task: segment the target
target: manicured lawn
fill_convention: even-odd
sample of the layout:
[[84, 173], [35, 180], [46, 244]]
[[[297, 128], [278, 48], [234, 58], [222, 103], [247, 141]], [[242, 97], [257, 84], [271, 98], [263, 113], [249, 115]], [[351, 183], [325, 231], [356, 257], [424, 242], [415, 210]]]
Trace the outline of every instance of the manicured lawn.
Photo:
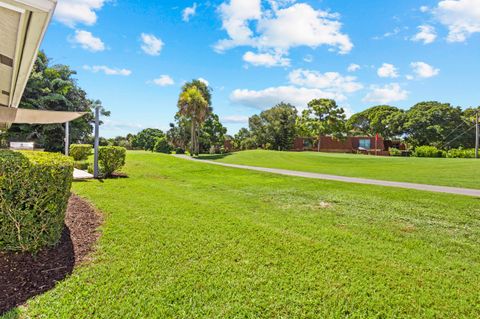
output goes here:
[[54, 289], [30, 301], [25, 309], [17, 309], [19, 317], [72, 318], [341, 318], [478, 318], [480, 314], [480, 201], [475, 198], [280, 176], [214, 166], [151, 153], [135, 152], [128, 154], [126, 171], [131, 178], [74, 183], [74, 191], [91, 201], [107, 215], [95, 260], [77, 270]]
[[439, 185], [480, 189], [480, 160], [470, 159], [417, 158], [387, 157], [378, 157], [362, 155], [307, 152], [282, 152], [255, 150], [232, 153], [226, 156], [210, 155], [203, 155], [202, 159], [211, 159], [227, 163], [295, 170], [353, 177], [359, 177], [384, 180]]

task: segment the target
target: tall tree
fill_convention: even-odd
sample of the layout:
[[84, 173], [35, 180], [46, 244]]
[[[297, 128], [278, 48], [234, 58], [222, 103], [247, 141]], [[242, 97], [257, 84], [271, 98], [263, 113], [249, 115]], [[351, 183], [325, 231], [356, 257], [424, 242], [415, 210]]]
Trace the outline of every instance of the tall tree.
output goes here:
[[212, 89], [204, 81], [197, 79], [193, 79], [192, 81], [185, 83], [182, 87], [182, 92], [194, 87], [198, 89], [207, 103], [210, 108], [212, 104]]
[[132, 145], [134, 148], [152, 151], [154, 150], [155, 143], [156, 143], [158, 138], [166, 137], [165, 136], [165, 135], [161, 130], [152, 128], [147, 128], [138, 133], [133, 139], [132, 141]]
[[347, 128], [355, 133], [365, 134], [371, 136], [378, 134], [385, 138], [393, 138], [394, 136], [401, 135], [403, 126], [402, 123], [398, 123], [399, 119], [401, 122], [404, 111], [392, 106], [384, 105], [379, 105], [367, 109], [361, 112], [354, 114], [347, 122]]
[[346, 131], [346, 116], [343, 108], [339, 107], [334, 100], [328, 99], [314, 99], [308, 103], [308, 108], [302, 112], [302, 116], [298, 119], [298, 126], [300, 134], [309, 137], [317, 138], [317, 143], [318, 151], [320, 151], [321, 136], [330, 135], [335, 138], [342, 139]]
[[249, 124], [251, 135], [255, 140], [257, 145], [262, 145], [266, 148], [268, 144], [272, 149], [279, 150], [290, 150], [293, 144], [293, 141], [296, 135], [296, 130], [297, 110], [292, 104], [281, 103], [257, 115], [252, 116], [249, 120]]
[[[189, 122], [183, 117], [179, 117], [178, 114], [174, 117], [177, 123], [170, 123], [170, 128], [166, 133], [168, 141], [176, 148], [179, 148], [185, 150], [187, 147], [188, 143], [191, 138], [190, 133], [190, 127]], [[180, 118], [185, 119], [182, 121], [180, 121]]]
[[455, 107], [447, 103], [442, 103], [433, 101], [419, 103], [414, 106], [407, 112], [405, 126], [406, 139], [412, 146], [431, 145], [440, 148], [453, 148], [470, 144], [465, 138], [465, 133], [472, 129], [473, 125], [465, 118], [464, 113], [460, 107]]
[[244, 141], [247, 139], [251, 138], [250, 133], [250, 131], [246, 128], [241, 128], [235, 135], [233, 139], [234, 147], [234, 148], [238, 150], [241, 149], [243, 150], [245, 145], [244, 146]]
[[[74, 78], [75, 72], [65, 65], [56, 65], [50, 66], [50, 61], [43, 52], [39, 53], [19, 106], [20, 108], [57, 111], [68, 111], [87, 112], [87, 115], [70, 123], [70, 135], [72, 143], [83, 143], [89, 140], [93, 130], [92, 126], [94, 118], [93, 113], [94, 101], [88, 99], [85, 91], [78, 86], [77, 82]], [[63, 124], [43, 125], [14, 124], [7, 132], [8, 139], [15, 140], [32, 140], [48, 151], [63, 151], [65, 133]], [[109, 112], [102, 109], [102, 115], [109, 116]]]
[[219, 149], [224, 145], [225, 137], [227, 130], [222, 124], [219, 119], [218, 115], [214, 113], [209, 113], [205, 121], [201, 127], [199, 136], [200, 150], [203, 152], [209, 152], [212, 148]]
[[190, 150], [193, 155], [199, 155], [199, 143], [198, 139], [200, 126], [202, 125], [210, 111], [210, 108], [208, 102], [204, 97], [201, 91], [195, 86], [184, 86], [184, 89], [180, 95], [178, 102], [179, 113], [184, 116], [190, 121], [191, 131], [191, 150]]

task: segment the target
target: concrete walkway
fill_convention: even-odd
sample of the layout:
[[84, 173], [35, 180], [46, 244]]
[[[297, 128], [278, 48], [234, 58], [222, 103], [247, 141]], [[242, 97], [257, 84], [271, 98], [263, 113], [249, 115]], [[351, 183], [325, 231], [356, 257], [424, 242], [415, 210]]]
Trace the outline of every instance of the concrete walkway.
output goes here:
[[186, 155], [173, 155], [176, 157], [220, 166], [250, 170], [270, 173], [283, 175], [325, 180], [337, 181], [342, 182], [380, 186], [393, 187], [433, 192], [444, 193], [476, 197], [480, 197], [480, 190], [473, 189], [452, 187], [400, 182], [377, 180], [361, 178], [349, 177], [325, 174], [297, 171], [272, 168], [268, 168], [224, 163], [206, 160], [199, 160]]
[[79, 170], [75, 168], [74, 170], [73, 177], [74, 175], [74, 180], [78, 180], [93, 179], [94, 177], [93, 175], [81, 170]]

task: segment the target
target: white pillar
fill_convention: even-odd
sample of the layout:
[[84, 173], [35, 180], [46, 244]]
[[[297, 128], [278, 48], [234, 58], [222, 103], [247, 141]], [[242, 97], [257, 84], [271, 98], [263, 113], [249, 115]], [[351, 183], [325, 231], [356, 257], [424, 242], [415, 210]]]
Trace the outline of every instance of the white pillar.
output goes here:
[[479, 159], [479, 138], [480, 132], [479, 115], [480, 111], [477, 111], [476, 114], [476, 120], [475, 124], [476, 128], [475, 139], [475, 158]]
[[98, 104], [95, 109], [95, 130], [94, 135], [95, 133], [94, 146], [94, 178], [98, 178], [99, 176], [98, 154], [99, 148], [99, 125], [100, 107]]
[[70, 127], [69, 122], [66, 122], [65, 125], [65, 155], [68, 156], [69, 156], [70, 138]]

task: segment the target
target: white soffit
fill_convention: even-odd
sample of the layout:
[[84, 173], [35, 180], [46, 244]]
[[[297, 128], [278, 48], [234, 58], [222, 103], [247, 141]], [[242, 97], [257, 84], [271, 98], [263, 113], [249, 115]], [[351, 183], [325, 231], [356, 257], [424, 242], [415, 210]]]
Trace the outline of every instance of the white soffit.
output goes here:
[[19, 104], [24, 90], [37, 55], [38, 50], [56, 5], [56, 0], [0, 0], [0, 105], [4, 106], [17, 108]]

